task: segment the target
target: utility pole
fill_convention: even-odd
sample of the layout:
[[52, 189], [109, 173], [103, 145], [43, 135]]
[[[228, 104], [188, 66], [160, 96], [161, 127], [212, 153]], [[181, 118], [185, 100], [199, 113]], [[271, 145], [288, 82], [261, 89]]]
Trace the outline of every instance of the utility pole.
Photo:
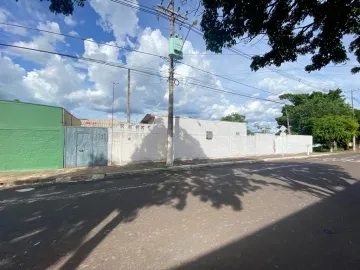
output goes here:
[[287, 123], [288, 134], [291, 135], [291, 130], [289, 118], [287, 109], [286, 109]]
[[[355, 90], [351, 90], [351, 95], [352, 111], [352, 116], [354, 120], [355, 117], [354, 104], [354, 100], [353, 91]], [[353, 151], [356, 152], [356, 138], [354, 134], [353, 139]]]
[[114, 108], [115, 94], [114, 96], [115, 90], [114, 92], [115, 88], [115, 84], [116, 85], [120, 84], [118, 83], [113, 82], [113, 86], [112, 99], [112, 114], [111, 129], [112, 133], [111, 131], [111, 163], [109, 164], [112, 164], [113, 160], [113, 134], [114, 118]]
[[128, 69], [128, 83], [127, 98], [127, 123], [130, 124], [130, 69]]
[[[167, 149], [166, 166], [173, 166], [174, 154], [173, 137], [174, 133], [173, 128], [173, 115], [174, 93], [174, 60], [173, 56], [169, 55], [169, 91], [168, 114], [168, 118], [167, 141]], [[174, 0], [169, 0], [169, 3], [167, 7], [163, 7], [162, 5], [158, 5], [157, 11], [165, 15], [169, 18], [170, 22], [170, 37], [174, 37], [174, 26], [175, 20], [180, 20], [178, 21], [185, 22], [185, 18], [174, 11]]]
[[111, 125], [113, 129], [114, 123], [114, 106], [115, 96], [114, 94], [115, 90], [114, 92], [115, 88], [115, 84], [116, 85], [120, 84], [118, 83], [113, 82], [113, 86], [112, 99], [112, 125]]

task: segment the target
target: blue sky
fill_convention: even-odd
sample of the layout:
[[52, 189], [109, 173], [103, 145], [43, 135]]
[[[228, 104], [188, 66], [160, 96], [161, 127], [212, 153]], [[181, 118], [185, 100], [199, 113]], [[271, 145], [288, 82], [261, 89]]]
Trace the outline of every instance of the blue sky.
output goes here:
[[[325, 90], [339, 88], [346, 90], [357, 89], [359, 84], [359, 75], [350, 75], [350, 68], [357, 63], [352, 55], [345, 66], [328, 67], [318, 72], [306, 73], [302, 68], [310, 61], [311, 55], [300, 57], [297, 62], [284, 64], [278, 69], [286, 73], [287, 77], [266, 69], [255, 72], [250, 71], [249, 60], [225, 50], [223, 55], [209, 55], [205, 50], [203, 38], [191, 32], [184, 47], [184, 63], [214, 73], [219, 74], [234, 81], [226, 80], [178, 63], [175, 72], [180, 84], [175, 87], [175, 114], [205, 119], [217, 119], [232, 112], [238, 112], [247, 116], [250, 122], [258, 122], [275, 127], [274, 118], [280, 115], [281, 104], [258, 100], [212, 91], [191, 84], [201, 81], [214, 88], [228, 89], [251, 96], [278, 101], [278, 95], [285, 93], [305, 93], [317, 90]], [[18, 99], [24, 101], [55, 105], [64, 107], [80, 118], [97, 119], [106, 119], [110, 117], [112, 101], [112, 83], [116, 81], [115, 107], [117, 119], [125, 119], [126, 103], [126, 70], [35, 52], [0, 47], [1, 56], [0, 61], [2, 69], [0, 76], [0, 99]], [[35, 28], [74, 35], [130, 49], [134, 49], [159, 55], [167, 55], [167, 41], [169, 34], [169, 22], [161, 18], [158, 22], [155, 16], [106, 0], [89, 0], [83, 8], [76, 8], [72, 17], [51, 14], [48, 9], [48, 2], [19, 0], [19, 2], [3, 0], [0, 4], [0, 22], [13, 23]], [[12, 27], [0, 26], [0, 42], [4, 43], [75, 55], [113, 62], [147, 70], [165, 77], [167, 76], [167, 62], [161, 58], [142, 54], [136, 52], [76, 39]], [[131, 86], [132, 121], [140, 121], [146, 113], [166, 114], [167, 106], [167, 83], [165, 79], [133, 72]], [[235, 47], [248, 54], [258, 54], [267, 50], [266, 40], [249, 44], [240, 44]], [[181, 5], [180, 1], [174, 1], [183, 14], [197, 5], [197, 0], [189, 0], [186, 5]], [[160, 2], [139, 0], [140, 5], [154, 6]], [[176, 32], [185, 36], [187, 32], [186, 27], [180, 30], [177, 25]], [[233, 81], [250, 85], [258, 89], [242, 85]], [[345, 44], [350, 41], [352, 37], [345, 37]], [[301, 80], [289, 80], [289, 75]], [[360, 102], [360, 90], [355, 95]], [[196, 17], [189, 16], [190, 22]]]

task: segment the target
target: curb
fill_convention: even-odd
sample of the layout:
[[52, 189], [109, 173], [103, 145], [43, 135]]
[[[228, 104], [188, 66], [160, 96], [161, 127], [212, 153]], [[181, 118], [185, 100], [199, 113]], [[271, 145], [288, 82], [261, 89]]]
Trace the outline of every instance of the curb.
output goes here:
[[9, 188], [17, 186], [32, 185], [52, 184], [69, 183], [79, 183], [95, 181], [112, 179], [125, 176], [142, 175], [151, 173], [166, 172], [172, 172], [185, 171], [193, 169], [206, 168], [211, 168], [225, 166], [229, 165], [244, 164], [249, 164], [263, 162], [286, 160], [311, 158], [338, 155], [345, 153], [334, 153], [332, 154], [321, 154], [298, 156], [266, 158], [262, 159], [249, 160], [231, 161], [208, 163], [189, 165], [179, 165], [171, 167], [165, 168], [142, 169], [138, 170], [119, 172], [102, 173], [83, 175], [71, 177], [72, 176], [58, 177], [51, 177], [43, 179], [21, 180], [17, 180], [11, 183], [5, 183], [2, 187], [0, 184], [0, 188]]

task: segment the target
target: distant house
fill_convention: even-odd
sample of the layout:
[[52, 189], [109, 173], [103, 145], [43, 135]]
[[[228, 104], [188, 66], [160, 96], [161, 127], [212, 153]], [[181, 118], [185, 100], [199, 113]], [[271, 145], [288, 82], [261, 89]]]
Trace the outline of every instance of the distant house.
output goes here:
[[118, 126], [121, 124], [127, 123], [126, 122], [118, 120], [112, 120], [114, 121], [107, 119], [108, 120], [84, 119], [80, 119], [81, 123], [81, 126], [86, 127], [98, 127], [109, 128], [113, 126], [114, 124], [114, 127]]

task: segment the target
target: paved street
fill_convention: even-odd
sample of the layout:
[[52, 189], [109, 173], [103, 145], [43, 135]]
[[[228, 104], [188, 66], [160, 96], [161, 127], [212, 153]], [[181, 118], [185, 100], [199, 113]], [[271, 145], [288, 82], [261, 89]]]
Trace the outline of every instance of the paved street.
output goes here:
[[360, 269], [360, 175], [360, 155], [347, 154], [330, 157], [236, 165], [172, 173], [136, 176], [100, 182], [23, 187], [0, 191], [0, 269], [221, 269]]

